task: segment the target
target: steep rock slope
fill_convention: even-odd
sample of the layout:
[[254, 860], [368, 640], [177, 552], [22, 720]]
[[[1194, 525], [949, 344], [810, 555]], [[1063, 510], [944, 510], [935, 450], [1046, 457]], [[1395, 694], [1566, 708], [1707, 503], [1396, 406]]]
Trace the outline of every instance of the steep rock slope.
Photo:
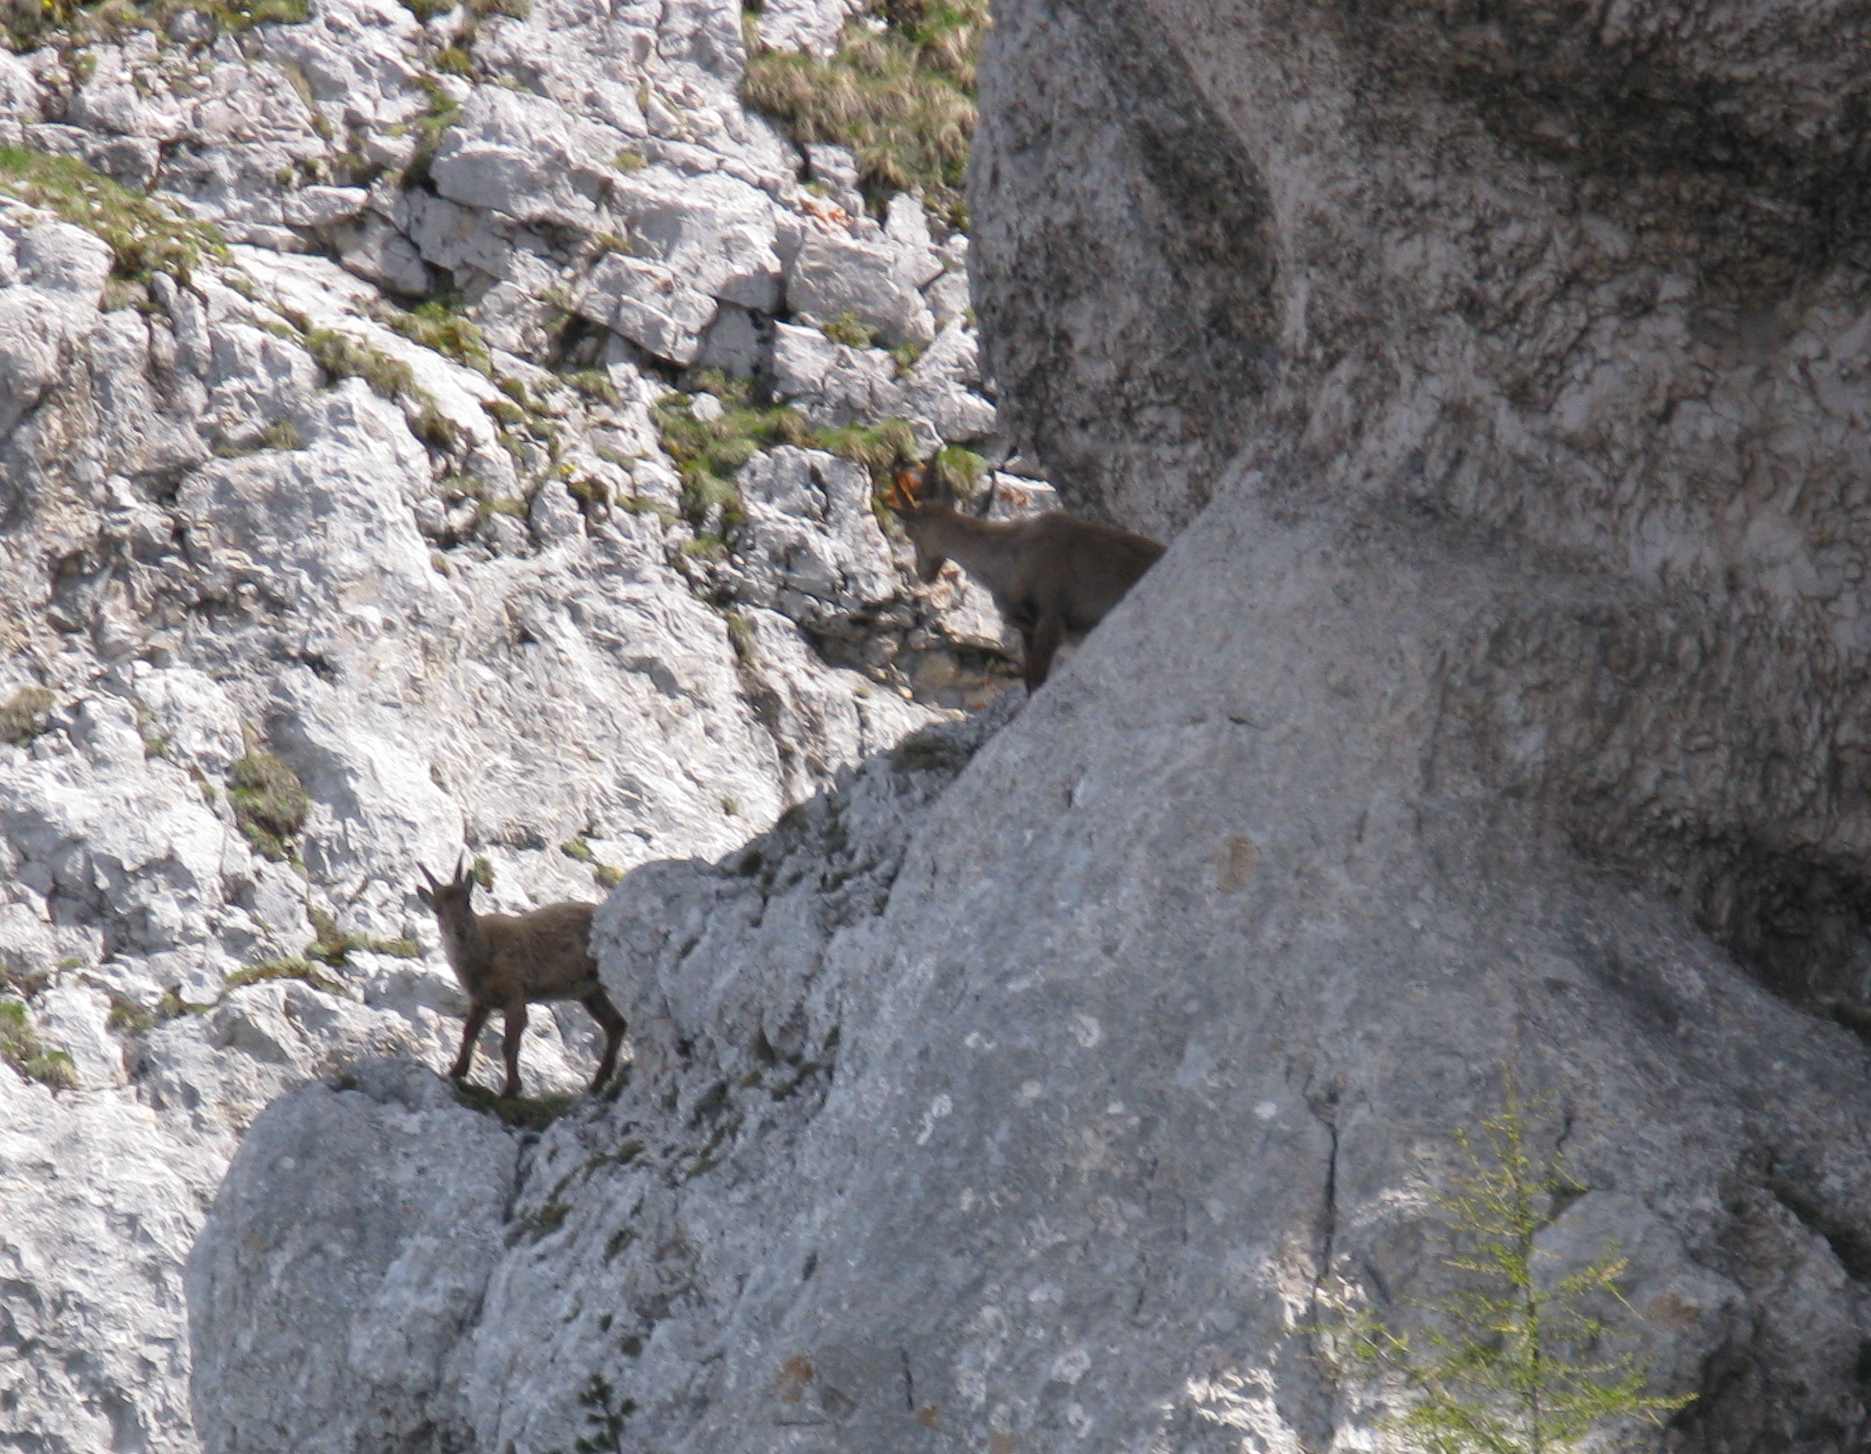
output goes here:
[[1612, 6], [1186, 5], [1006, 7], [996, 34], [1006, 64], [988, 69], [976, 270], [992, 368], [1008, 393], [1010, 429], [1058, 471], [1126, 517], [1178, 521], [1209, 496], [1238, 452], [1292, 508], [1346, 509], [1376, 499], [1510, 537], [1603, 574], [1596, 598], [1562, 610], [1536, 598], [1503, 613], [1485, 652], [1445, 667], [1446, 705], [1485, 745], [1500, 790], [1533, 799], [1550, 822], [1596, 859], [1636, 872], [1676, 900], [1780, 992], [1805, 1000], [1871, 1002], [1866, 930], [1867, 722], [1866, 343], [1871, 337], [1871, 223], [1850, 174], [1865, 144], [1866, 76], [1852, 57], [1871, 27], [1862, 6], [1639, 3]]
[[[982, 700], [1008, 679], [998, 622], [971, 591], [915, 597], [872, 510], [863, 452], [888, 418], [920, 450], [961, 443], [998, 458], [966, 306], [965, 242], [903, 195], [870, 216], [842, 147], [803, 153], [737, 99], [746, 54], [738, 5], [502, 0], [454, 7], [318, 0], [314, 4], [15, 7], [15, 52], [0, 50], [0, 1442], [53, 1451], [192, 1450], [181, 1264], [241, 1133], [280, 1092], [369, 1056], [400, 1053], [439, 1068], [451, 1057], [463, 1004], [411, 892], [418, 862], [445, 871], [465, 845], [502, 909], [602, 893], [622, 872], [654, 858], [726, 852], [955, 702]], [[536, 1013], [524, 1053], [529, 1090], [570, 1093], [590, 1074], [590, 1030]], [[848, 6], [792, 4], [772, 38], [828, 49]], [[682, 450], [714, 421], [753, 459], [701, 479]], [[783, 406], [788, 447], [763, 434]]]
[[[527, 1150], [483, 1301], [395, 1406], [395, 1436], [433, 1448], [1356, 1450], [1382, 1446], [1399, 1390], [1335, 1365], [1322, 1329], [1346, 1300], [1406, 1322], [1452, 1283], [1433, 1199], [1460, 1164], [1451, 1138], [1501, 1108], [1503, 1063], [1520, 1077], [1530, 1149], [1563, 1154], [1577, 1185], [1537, 1204], [1539, 1268], [1554, 1278], [1617, 1245], [1632, 1259], [1612, 1345], [1641, 1348], [1657, 1391], [1699, 1395], [1665, 1427], [1624, 1428], [1624, 1447], [1835, 1454], [1871, 1440], [1863, 1351], [1871, 1339], [1871, 1056], [1810, 1002], [1862, 1004], [1854, 562], [1868, 546], [1850, 511], [1866, 434], [1855, 341], [1870, 313], [1853, 204], [1827, 197], [1865, 137], [1844, 5], [1761, 21], [1745, 6], [1535, 7], [1005, 4], [991, 46], [971, 260], [1009, 413], [1027, 442], [1121, 517], [1192, 523], [1128, 602], [912, 823], [918, 756], [872, 762], [853, 787], [720, 865], [646, 866], [602, 914], [606, 982], [636, 1024], [641, 1061], [620, 1098], [557, 1123]], [[387, 1400], [263, 1376], [407, 1306], [397, 1287], [456, 1266], [416, 1219], [378, 1214], [370, 1256], [336, 1260], [374, 1299], [367, 1313], [322, 1302], [324, 1221], [297, 1227], [278, 1162], [314, 1130], [347, 1128], [332, 1161], [412, 1113], [406, 1090], [307, 1090], [267, 1110], [230, 1175], [189, 1268], [196, 1408], [211, 1449], [372, 1448]]]

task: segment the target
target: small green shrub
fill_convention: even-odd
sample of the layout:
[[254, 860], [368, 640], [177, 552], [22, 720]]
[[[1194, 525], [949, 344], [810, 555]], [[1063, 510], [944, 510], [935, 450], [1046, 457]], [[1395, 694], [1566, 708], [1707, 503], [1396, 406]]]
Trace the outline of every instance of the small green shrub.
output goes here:
[[412, 432], [428, 446], [452, 452], [460, 444], [460, 430], [452, 418], [447, 415], [431, 399], [423, 401], [411, 425]]
[[575, 838], [560, 844], [560, 850], [563, 855], [581, 863], [589, 864], [594, 861], [594, 856], [587, 842], [581, 838]]
[[913, 428], [908, 422], [900, 419], [889, 419], [874, 425], [853, 424], [819, 432], [814, 441], [815, 446], [864, 466], [878, 484], [886, 483], [897, 469], [916, 462], [919, 448]]
[[470, 873], [475, 882], [484, 890], [490, 890], [494, 887], [495, 872], [490, 860], [483, 856], [476, 855], [471, 866]]
[[473, 60], [468, 50], [459, 45], [450, 45], [442, 49], [435, 58], [436, 68], [444, 73], [461, 77], [473, 75]]
[[417, 80], [427, 99], [426, 113], [414, 123], [418, 138], [417, 147], [404, 173], [405, 186], [427, 181], [431, 164], [444, 134], [459, 116], [460, 107], [433, 76], [425, 76]]
[[1565, 1171], [1556, 1153], [1537, 1160], [1528, 1143], [1526, 1117], [1512, 1072], [1504, 1072], [1504, 1109], [1482, 1121], [1478, 1137], [1459, 1130], [1454, 1137], [1467, 1166], [1438, 1200], [1455, 1252], [1445, 1264], [1465, 1278], [1462, 1288], [1429, 1308], [1436, 1325], [1416, 1339], [1369, 1313], [1321, 1328], [1331, 1345], [1349, 1350], [1336, 1369], [1390, 1375], [1413, 1393], [1410, 1405], [1387, 1422], [1427, 1454], [1563, 1454], [1606, 1425], [1638, 1418], [1660, 1425], [1660, 1415], [1686, 1407], [1695, 1395], [1661, 1397], [1648, 1393], [1645, 1365], [1637, 1354], [1610, 1351], [1630, 1337], [1606, 1319], [1633, 1311], [1618, 1289], [1629, 1260], [1609, 1253], [1576, 1272], [1548, 1281], [1535, 1272], [1536, 1242], [1554, 1200], [1587, 1190]]
[[974, 452], [955, 446], [943, 446], [932, 456], [927, 467], [927, 484], [939, 493], [947, 493], [965, 500], [974, 498], [986, 469], [986, 460]]
[[619, 172], [632, 173], [641, 170], [648, 165], [647, 159], [642, 152], [634, 149], [621, 149], [613, 156], [613, 165]]
[[289, 840], [302, 831], [311, 802], [294, 770], [268, 751], [250, 747], [247, 753], [232, 765], [227, 787], [238, 826], [255, 849], [272, 860], [283, 861], [290, 857]]
[[18, 689], [0, 705], [0, 743], [22, 745], [49, 729], [51, 711], [56, 701], [54, 693], [44, 687], [30, 686]]
[[875, 330], [862, 322], [848, 309], [821, 325], [821, 332], [833, 342], [857, 348], [869, 348], [876, 337]]

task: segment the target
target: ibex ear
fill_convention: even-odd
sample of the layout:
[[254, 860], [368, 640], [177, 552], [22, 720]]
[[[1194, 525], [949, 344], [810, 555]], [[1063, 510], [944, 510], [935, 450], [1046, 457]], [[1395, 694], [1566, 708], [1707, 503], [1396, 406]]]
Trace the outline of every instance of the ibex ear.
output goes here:
[[435, 907], [434, 899], [429, 889], [419, 886], [415, 891], [416, 895], [421, 903], [427, 908], [433, 911]]
[[889, 502], [894, 510], [901, 512], [912, 512], [920, 507], [922, 503], [917, 494], [922, 482], [920, 469], [907, 466], [896, 473]]

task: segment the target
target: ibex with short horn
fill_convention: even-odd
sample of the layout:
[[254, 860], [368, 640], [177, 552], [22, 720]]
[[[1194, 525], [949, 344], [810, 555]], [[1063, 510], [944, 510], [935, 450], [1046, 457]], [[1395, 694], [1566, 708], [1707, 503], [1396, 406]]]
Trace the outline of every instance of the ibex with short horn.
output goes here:
[[1081, 634], [1093, 629], [1164, 552], [1165, 547], [1143, 535], [1053, 512], [999, 523], [961, 514], [944, 503], [926, 503], [918, 498], [923, 471], [899, 471], [889, 501], [914, 546], [918, 571], [924, 582], [933, 582], [951, 557], [987, 589], [1005, 618], [1021, 632], [1024, 649], [1024, 677], [1029, 694], [1045, 681], [1055, 652], [1068, 632]]
[[529, 1002], [578, 1000], [606, 1032], [606, 1049], [590, 1089], [595, 1093], [612, 1073], [627, 1026], [625, 1018], [604, 994], [589, 943], [594, 905], [572, 902], [550, 904], [521, 915], [477, 914], [470, 903], [475, 880], [464, 874], [460, 857], [451, 880], [444, 885], [419, 864], [428, 887], [415, 890], [419, 900], [435, 912], [447, 958], [471, 1005], [460, 1050], [449, 1076], [458, 1082], [467, 1078], [479, 1034], [492, 1010], [503, 1010], [505, 1024], [503, 1044], [506, 1078], [502, 1096], [510, 1098], [520, 1095], [519, 1050]]

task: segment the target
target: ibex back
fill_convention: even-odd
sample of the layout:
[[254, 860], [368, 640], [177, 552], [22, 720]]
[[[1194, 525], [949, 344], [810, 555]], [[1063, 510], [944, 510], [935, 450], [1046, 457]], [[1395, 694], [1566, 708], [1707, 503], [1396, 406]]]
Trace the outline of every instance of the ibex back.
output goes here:
[[1004, 617], [1021, 632], [1024, 650], [1024, 678], [1030, 693], [1046, 680], [1053, 657], [1067, 633], [1084, 633], [1095, 627], [1162, 555], [1166, 547], [1140, 534], [1054, 512], [999, 523], [965, 515], [944, 504], [922, 502], [917, 496], [918, 476], [907, 470], [898, 476], [891, 504], [915, 548], [918, 572], [925, 582], [933, 582], [948, 559], [953, 559], [988, 589]]
[[435, 912], [447, 958], [471, 1004], [460, 1051], [449, 1075], [458, 1082], [468, 1075], [479, 1033], [493, 1009], [503, 1010], [506, 1078], [502, 1096], [520, 1095], [519, 1050], [530, 1001], [578, 1000], [606, 1032], [606, 1049], [590, 1089], [596, 1092], [613, 1072], [627, 1022], [603, 992], [589, 942], [594, 905], [573, 902], [554, 903], [522, 915], [476, 914], [470, 902], [475, 880], [464, 876], [459, 858], [452, 879], [444, 885], [420, 865], [428, 887], [416, 889], [419, 900]]

